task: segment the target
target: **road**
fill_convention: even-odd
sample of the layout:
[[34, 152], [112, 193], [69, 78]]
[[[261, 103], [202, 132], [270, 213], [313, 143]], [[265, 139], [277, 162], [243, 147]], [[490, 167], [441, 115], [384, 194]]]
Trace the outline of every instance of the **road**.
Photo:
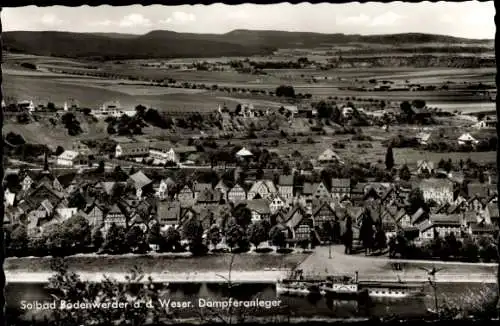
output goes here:
[[[390, 259], [387, 257], [367, 257], [362, 254], [356, 255], [344, 255], [344, 246], [332, 246], [331, 258], [329, 258], [329, 247], [317, 247], [312, 254], [301, 263], [297, 268], [303, 270], [304, 275], [320, 277], [333, 274], [348, 274], [352, 275], [357, 271], [361, 280], [396, 281], [400, 280], [409, 281], [428, 281], [428, 275], [422, 268], [430, 269], [434, 267], [443, 269], [436, 276], [436, 282], [461, 282], [496, 283], [496, 278], [497, 264], [448, 262], [417, 260]], [[399, 262], [402, 270], [395, 270], [394, 264]]]

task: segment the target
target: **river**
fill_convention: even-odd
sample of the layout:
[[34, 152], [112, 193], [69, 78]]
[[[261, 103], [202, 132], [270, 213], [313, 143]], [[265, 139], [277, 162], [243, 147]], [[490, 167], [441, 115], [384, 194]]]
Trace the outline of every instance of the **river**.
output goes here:
[[[426, 289], [426, 298], [383, 301], [374, 302], [368, 306], [361, 306], [354, 302], [333, 302], [323, 298], [319, 299], [277, 296], [274, 284], [236, 284], [232, 296], [238, 300], [252, 300], [257, 298], [261, 300], [281, 300], [279, 307], [270, 309], [253, 308], [245, 313], [249, 315], [259, 317], [282, 315], [294, 317], [302, 317], [349, 318], [375, 316], [380, 317], [399, 316], [404, 318], [420, 317], [426, 314], [428, 308], [434, 309], [434, 291], [429, 285]], [[156, 285], [169, 289], [165, 297], [194, 304], [192, 309], [182, 309], [179, 313], [178, 318], [191, 318], [197, 316], [199, 309], [198, 304], [200, 298], [210, 299], [214, 300], [228, 298], [228, 292], [227, 285], [215, 283], [171, 283], [167, 285], [161, 284]], [[21, 311], [21, 304], [23, 300], [27, 302], [51, 302], [52, 300], [45, 283], [8, 283], [5, 290], [7, 309], [11, 311], [16, 310]], [[486, 292], [492, 293], [496, 288], [495, 284], [462, 283], [458, 284], [445, 283], [438, 285], [437, 292], [440, 302], [446, 301], [469, 300]], [[40, 310], [25, 310], [20, 313], [22, 319], [43, 318]]]

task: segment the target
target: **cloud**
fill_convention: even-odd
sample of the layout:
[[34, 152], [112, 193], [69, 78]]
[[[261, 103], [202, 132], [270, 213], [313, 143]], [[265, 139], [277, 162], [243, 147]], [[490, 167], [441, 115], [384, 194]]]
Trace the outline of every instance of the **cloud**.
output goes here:
[[134, 13], [126, 16], [117, 24], [121, 27], [148, 27], [152, 25], [150, 20], [144, 17], [143, 15]]
[[398, 22], [404, 17], [400, 15], [393, 12], [389, 11], [372, 19], [371, 24], [371, 26], [392, 26], [398, 23]]
[[357, 16], [339, 17], [338, 16], [336, 20], [337, 24], [342, 25], [356, 25], [365, 24], [369, 22], [370, 21], [370, 17], [364, 14], [360, 14]]
[[89, 25], [94, 26], [109, 26], [116, 25], [116, 22], [114, 22], [110, 20], [106, 20], [102, 21], [94, 22], [89, 23]]
[[247, 11], [243, 10], [239, 10], [235, 11], [231, 11], [227, 16], [228, 18], [236, 20], [242, 20], [250, 18], [250, 16]]
[[386, 13], [373, 17], [371, 17], [365, 14], [360, 14], [355, 16], [341, 17], [337, 17], [336, 21], [338, 25], [351, 25], [374, 26], [391, 26], [396, 24], [404, 17], [400, 15], [393, 12], [386, 12]]
[[56, 15], [52, 14], [44, 14], [41, 19], [40, 21], [43, 25], [52, 26], [58, 26], [63, 24], [64, 22], [63, 20], [59, 19]]
[[164, 20], [159, 21], [162, 24], [172, 24], [181, 25], [196, 21], [196, 16], [193, 14], [180, 11], [174, 11], [171, 16]]

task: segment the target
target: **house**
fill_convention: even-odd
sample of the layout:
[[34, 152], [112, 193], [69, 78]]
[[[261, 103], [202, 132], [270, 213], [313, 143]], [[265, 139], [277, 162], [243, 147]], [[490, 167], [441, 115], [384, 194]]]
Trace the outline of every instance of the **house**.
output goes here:
[[331, 181], [331, 186], [330, 190], [332, 199], [333, 199], [338, 202], [339, 202], [345, 198], [350, 198], [351, 196], [351, 180], [347, 178], [338, 179], [334, 177]]
[[468, 229], [468, 233], [472, 235], [473, 238], [477, 238], [485, 236], [493, 237], [498, 230], [498, 226], [489, 224], [481, 223], [471, 223], [471, 224]]
[[488, 218], [491, 222], [491, 224], [498, 226], [500, 226], [499, 219], [500, 219], [498, 205], [496, 204], [490, 203], [492, 204], [488, 204], [485, 211]]
[[4, 206], [5, 208], [13, 206], [15, 202], [16, 194], [11, 192], [7, 187], [4, 192]]
[[296, 206], [292, 208], [287, 216], [287, 220], [285, 225], [291, 233], [288, 242], [295, 243], [302, 241], [311, 241], [312, 237], [311, 236], [314, 230], [314, 223], [312, 218], [308, 216], [300, 206]]
[[475, 183], [469, 183], [467, 186], [467, 193], [470, 199], [476, 197], [482, 200], [482, 199], [486, 199], [496, 194], [497, 193], [497, 189], [496, 185], [487, 184]]
[[239, 159], [248, 159], [252, 157], [253, 157], [253, 155], [249, 150], [244, 147], [243, 148], [239, 150], [236, 154], [236, 157]]
[[171, 227], [177, 228], [180, 224], [181, 216], [181, 203], [178, 201], [160, 201], [157, 206], [157, 216], [156, 218], [162, 229], [167, 229]]
[[318, 232], [322, 241], [328, 240], [331, 235], [327, 234], [323, 232], [325, 223], [331, 223], [333, 228], [333, 224], [339, 220], [334, 209], [326, 202], [322, 202], [319, 206], [315, 208], [312, 214], [313, 224], [315, 228]]
[[305, 182], [304, 185], [302, 193], [306, 200], [306, 202], [312, 202], [312, 199], [315, 199], [330, 200], [331, 198], [330, 192], [324, 182], [316, 183], [309, 183]]
[[279, 176], [278, 185], [278, 192], [282, 199], [289, 205], [292, 203], [294, 196], [294, 179], [293, 175], [281, 175]]
[[340, 156], [332, 150], [330, 149], [328, 149], [321, 153], [318, 158], [318, 162], [323, 163], [329, 163], [342, 162]]
[[274, 184], [271, 180], [259, 180], [253, 184], [248, 193], [247, 199], [251, 200], [254, 199], [258, 199], [260, 198], [265, 199], [269, 198], [273, 195], [277, 194], [278, 192]]
[[228, 192], [228, 201], [233, 203], [243, 201], [247, 199], [247, 195], [245, 189], [241, 186], [237, 184]]
[[420, 182], [419, 187], [421, 189], [425, 201], [433, 201], [438, 204], [451, 203], [453, 202], [454, 194], [454, 186], [452, 181], [445, 179], [429, 178], [431, 179], [424, 179]]
[[58, 208], [55, 210], [57, 215], [63, 220], [65, 220], [69, 219], [77, 214], [78, 210], [78, 208], [70, 207], [72, 208]]
[[187, 185], [185, 185], [179, 192], [177, 195], [177, 198], [183, 207], [190, 206], [194, 204], [195, 202], [195, 196], [193, 190]]
[[204, 192], [208, 190], [211, 191], [212, 189], [212, 185], [209, 183], [200, 183], [196, 181], [193, 184], [193, 189], [195, 200], [197, 199], [200, 194], [200, 193]]
[[463, 133], [458, 139], [458, 144], [461, 145], [476, 145], [479, 141], [474, 138], [470, 133]]
[[415, 138], [416, 138], [417, 142], [421, 145], [427, 145], [430, 143], [432, 134], [427, 132], [421, 132], [417, 134]]
[[116, 145], [115, 152], [115, 156], [116, 158], [139, 157], [144, 157], [148, 156], [149, 152], [149, 148], [148, 148], [147, 144], [140, 142], [132, 142], [128, 143], [120, 143]]
[[149, 150], [149, 157], [153, 159], [153, 164], [157, 165], [162, 164], [164, 164], [168, 162], [173, 162], [178, 164], [180, 162], [180, 158], [172, 147], [170, 149], [165, 151], [157, 149], [151, 148]]
[[450, 234], [461, 235], [462, 227], [460, 215], [456, 214], [452, 215], [448, 214], [434, 214], [429, 217], [429, 219], [423, 222], [418, 226], [420, 231], [420, 240], [429, 240], [433, 239], [436, 235], [444, 238], [446, 234]]
[[104, 221], [105, 215], [105, 208], [95, 202], [93, 202], [93, 203], [89, 205], [83, 210], [85, 214], [85, 218], [86, 218], [90, 226], [93, 228], [102, 226]]
[[220, 192], [222, 196], [222, 197], [226, 202], [228, 199], [228, 195], [230, 188], [223, 182], [225, 181], [221, 179], [217, 184], [214, 189]]
[[88, 160], [89, 159], [75, 151], [70, 150], [66, 150], [61, 154], [57, 157], [56, 164], [60, 166], [72, 167], [76, 165], [88, 165]]
[[122, 203], [118, 203], [111, 206], [104, 220], [104, 224], [102, 230], [104, 236], [105, 238], [109, 230], [113, 224], [117, 226], [127, 228], [127, 221], [128, 213]]
[[269, 198], [270, 202], [270, 208], [271, 214], [274, 214], [288, 206], [287, 202], [278, 194], [274, 194]]
[[420, 208], [410, 216], [411, 224], [413, 226], [415, 226], [423, 222], [424, 221], [428, 220], [429, 216], [429, 213], [424, 210], [423, 208]]
[[129, 176], [128, 183], [135, 188], [137, 197], [141, 198], [144, 193], [148, 190], [152, 190], [152, 180], [147, 177], [142, 171], [139, 171]]
[[92, 154], [92, 152], [88, 146], [81, 141], [76, 141], [72, 143], [71, 150], [76, 152], [83, 156], [87, 156]]
[[166, 199], [168, 196], [170, 191], [175, 187], [175, 182], [170, 178], [166, 178], [168, 179], [162, 179], [156, 191], [156, 196], [160, 199]]
[[196, 204], [199, 205], [205, 206], [216, 205], [220, 204], [223, 197], [221, 192], [217, 190], [211, 189], [204, 189], [203, 191], [199, 192], [197, 196], [195, 196]]
[[264, 220], [270, 220], [271, 211], [270, 208], [270, 204], [269, 200], [265, 199], [254, 199], [252, 200], [247, 200], [246, 203], [246, 207], [251, 211], [252, 217], [252, 223], [255, 223]]
[[32, 190], [28, 192], [26, 196], [26, 200], [36, 206], [45, 200], [47, 200], [54, 206], [58, 204], [64, 197], [64, 194], [54, 189], [45, 183], [42, 183]]
[[417, 163], [416, 173], [419, 175], [430, 175], [433, 173], [434, 169], [434, 164], [432, 161], [424, 160], [418, 160]]

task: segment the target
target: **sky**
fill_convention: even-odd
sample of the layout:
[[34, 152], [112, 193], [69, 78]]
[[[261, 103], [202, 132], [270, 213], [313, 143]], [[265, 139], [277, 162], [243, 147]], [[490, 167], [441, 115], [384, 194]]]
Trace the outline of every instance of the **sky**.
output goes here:
[[221, 4], [205, 5], [161, 6], [142, 6], [138, 5], [118, 7], [106, 6], [91, 7], [85, 6], [73, 8], [60, 6], [42, 7], [31, 6], [16, 8], [3, 8], [1, 14], [3, 31], [14, 31], [18, 30], [41, 31], [101, 32], [110, 33], [143, 34], [153, 30], [167, 30], [192, 33], [225, 33], [236, 29], [299, 31], [324, 33], [366, 34], [385, 34], [414, 32], [439, 34], [470, 38], [493, 39], [495, 31], [494, 17], [495, 10], [493, 1], [484, 2], [468, 1], [469, 2], [407, 3], [402, 2], [382, 3], [311, 4], [307, 3], [296, 5], [287, 3], [267, 5], [246, 4], [233, 6]]

